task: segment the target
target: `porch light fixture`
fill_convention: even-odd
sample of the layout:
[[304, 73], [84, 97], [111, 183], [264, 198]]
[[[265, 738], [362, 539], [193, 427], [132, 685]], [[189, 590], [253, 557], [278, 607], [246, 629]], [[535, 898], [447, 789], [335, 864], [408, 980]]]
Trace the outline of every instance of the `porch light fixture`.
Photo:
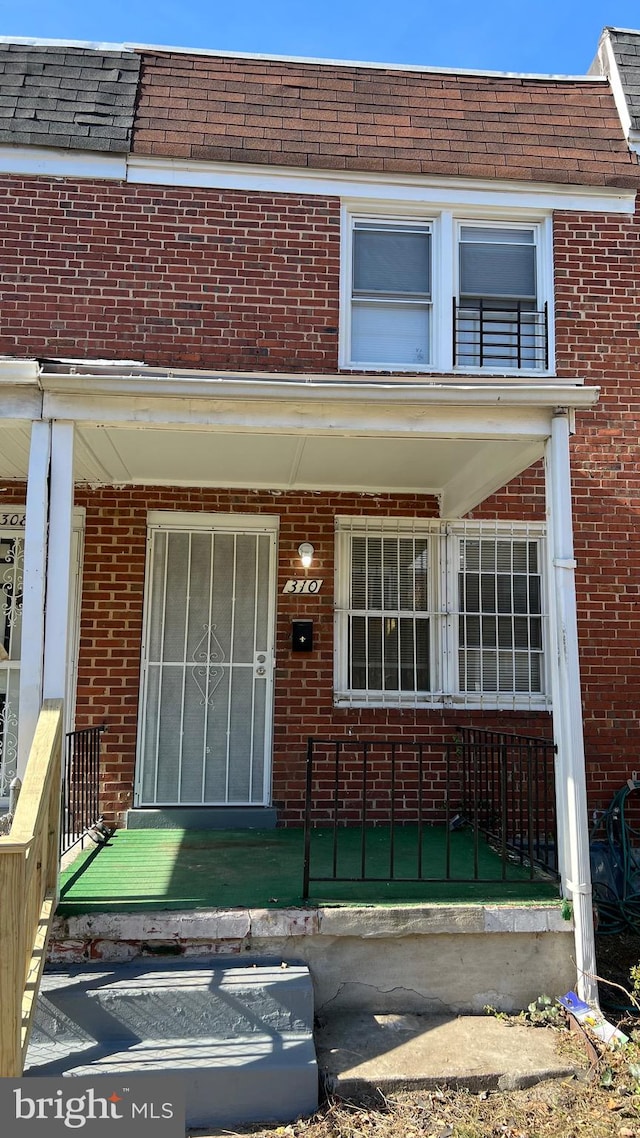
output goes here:
[[304, 542], [299, 545], [298, 550], [303, 568], [307, 569], [311, 567], [314, 552], [314, 548], [312, 544], [308, 542]]

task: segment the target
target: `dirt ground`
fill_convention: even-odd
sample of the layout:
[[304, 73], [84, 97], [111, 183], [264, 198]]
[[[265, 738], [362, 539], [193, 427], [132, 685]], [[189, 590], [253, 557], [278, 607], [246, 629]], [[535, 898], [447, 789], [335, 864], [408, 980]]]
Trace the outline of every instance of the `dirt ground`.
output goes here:
[[640, 1097], [629, 1084], [606, 1088], [598, 1084], [571, 1079], [544, 1082], [524, 1091], [473, 1094], [465, 1091], [414, 1092], [393, 1096], [385, 1101], [358, 1104], [328, 1103], [313, 1118], [289, 1124], [241, 1131], [220, 1131], [220, 1135], [250, 1135], [254, 1138], [539, 1138], [640, 1138]]

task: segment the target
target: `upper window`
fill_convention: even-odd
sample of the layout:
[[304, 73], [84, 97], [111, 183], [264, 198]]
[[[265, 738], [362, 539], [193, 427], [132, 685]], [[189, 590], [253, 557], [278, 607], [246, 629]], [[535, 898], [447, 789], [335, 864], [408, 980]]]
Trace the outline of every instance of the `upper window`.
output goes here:
[[464, 367], [482, 367], [532, 369], [547, 367], [546, 309], [538, 310], [538, 296], [535, 231], [530, 228], [521, 229], [483, 226], [461, 225], [459, 232], [458, 250], [459, 294], [455, 312], [454, 335], [454, 363]]
[[408, 703], [477, 705], [514, 708], [546, 706], [541, 530], [539, 524], [457, 523], [337, 518], [336, 625], [336, 699], [350, 704], [397, 705]]
[[355, 221], [353, 233], [351, 334], [352, 359], [365, 365], [385, 363], [422, 367], [430, 363], [431, 287], [431, 232], [427, 226]]
[[344, 307], [342, 361], [345, 366], [370, 370], [440, 371], [479, 370], [501, 373], [549, 371], [548, 306], [544, 286], [550, 261], [550, 223], [517, 224], [493, 221], [458, 221], [445, 213], [431, 219], [348, 216], [344, 270]]

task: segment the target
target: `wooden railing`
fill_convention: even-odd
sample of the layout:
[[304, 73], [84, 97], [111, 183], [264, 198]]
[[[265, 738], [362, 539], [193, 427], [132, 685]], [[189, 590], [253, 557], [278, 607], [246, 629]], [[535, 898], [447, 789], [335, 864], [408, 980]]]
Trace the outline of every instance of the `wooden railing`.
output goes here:
[[10, 834], [0, 839], [0, 1077], [21, 1077], [45, 956], [49, 930], [57, 901], [63, 706], [61, 700], [46, 700], [40, 713]]

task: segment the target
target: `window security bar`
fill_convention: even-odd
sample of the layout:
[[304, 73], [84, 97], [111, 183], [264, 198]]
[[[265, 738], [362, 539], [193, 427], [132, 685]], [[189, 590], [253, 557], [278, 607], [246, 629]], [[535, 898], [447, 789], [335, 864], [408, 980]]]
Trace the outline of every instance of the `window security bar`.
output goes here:
[[453, 366], [468, 367], [505, 367], [523, 369], [549, 369], [548, 308], [547, 303], [542, 310], [533, 310], [530, 301], [504, 301], [479, 298], [459, 303], [453, 298]]

